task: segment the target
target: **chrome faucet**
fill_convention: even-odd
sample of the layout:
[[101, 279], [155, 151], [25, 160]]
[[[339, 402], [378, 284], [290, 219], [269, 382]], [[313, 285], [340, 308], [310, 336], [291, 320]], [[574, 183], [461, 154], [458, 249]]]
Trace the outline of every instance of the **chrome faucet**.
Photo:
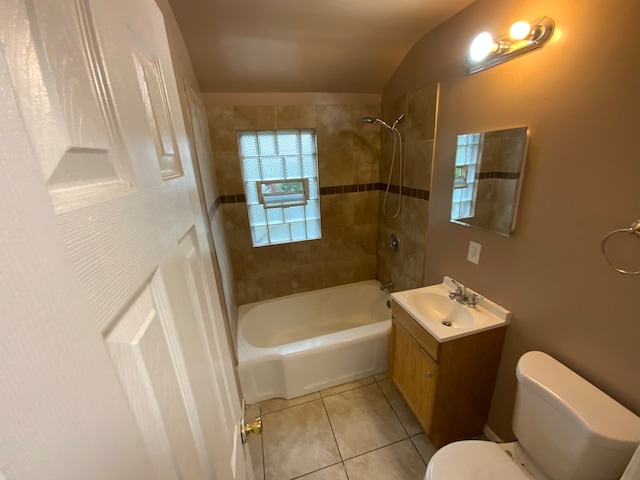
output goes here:
[[462, 304], [466, 297], [466, 286], [452, 279], [451, 278], [452, 283], [456, 286], [455, 291], [449, 293], [449, 298], [457, 301]]
[[388, 289], [393, 287], [393, 282], [391, 281], [388, 282], [384, 284], [381, 284], [380, 289], [380, 291], [384, 291]]
[[470, 308], [476, 308], [476, 301], [483, 298], [481, 295], [474, 293], [467, 294], [467, 290], [466, 286], [452, 279], [451, 278], [452, 283], [456, 286], [455, 291], [449, 293], [449, 298], [458, 302]]

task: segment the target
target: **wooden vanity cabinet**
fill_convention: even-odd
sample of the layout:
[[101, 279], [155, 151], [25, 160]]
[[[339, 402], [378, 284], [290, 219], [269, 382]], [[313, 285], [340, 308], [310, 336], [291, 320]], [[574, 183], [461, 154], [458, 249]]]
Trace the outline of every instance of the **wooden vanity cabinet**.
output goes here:
[[457, 440], [473, 438], [481, 435], [487, 418], [496, 379], [506, 327], [501, 327], [440, 343], [398, 304], [392, 303], [392, 328], [389, 355], [390, 374], [392, 378], [422, 427], [436, 448]]

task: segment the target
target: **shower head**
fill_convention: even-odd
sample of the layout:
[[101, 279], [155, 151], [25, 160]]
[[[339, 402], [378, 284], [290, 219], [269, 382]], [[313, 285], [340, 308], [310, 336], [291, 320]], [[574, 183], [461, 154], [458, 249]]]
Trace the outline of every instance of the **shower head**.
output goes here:
[[373, 124], [377, 123], [383, 126], [391, 131], [393, 131], [393, 127], [389, 125], [381, 119], [380, 118], [368, 117], [364, 117], [360, 120], [364, 123], [368, 123]]

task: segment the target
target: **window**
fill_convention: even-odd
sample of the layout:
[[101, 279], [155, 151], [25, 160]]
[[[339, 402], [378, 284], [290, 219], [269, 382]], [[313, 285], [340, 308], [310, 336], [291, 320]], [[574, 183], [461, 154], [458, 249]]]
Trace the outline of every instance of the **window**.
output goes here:
[[470, 134], [458, 135], [454, 180], [451, 217], [453, 219], [459, 219], [474, 217], [478, 182], [476, 179], [476, 174], [480, 168], [480, 153], [484, 134], [480, 133]]
[[238, 131], [238, 140], [240, 156], [253, 247], [317, 239], [321, 238], [317, 152], [315, 130], [280, 130]]

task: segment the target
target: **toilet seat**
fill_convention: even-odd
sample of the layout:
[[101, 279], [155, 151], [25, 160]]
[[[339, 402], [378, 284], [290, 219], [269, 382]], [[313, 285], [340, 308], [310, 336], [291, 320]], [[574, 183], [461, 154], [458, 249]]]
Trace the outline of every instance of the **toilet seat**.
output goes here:
[[429, 463], [424, 479], [429, 480], [529, 480], [533, 478], [519, 467], [499, 445], [493, 442], [474, 440], [468, 440], [451, 443], [436, 452]]

